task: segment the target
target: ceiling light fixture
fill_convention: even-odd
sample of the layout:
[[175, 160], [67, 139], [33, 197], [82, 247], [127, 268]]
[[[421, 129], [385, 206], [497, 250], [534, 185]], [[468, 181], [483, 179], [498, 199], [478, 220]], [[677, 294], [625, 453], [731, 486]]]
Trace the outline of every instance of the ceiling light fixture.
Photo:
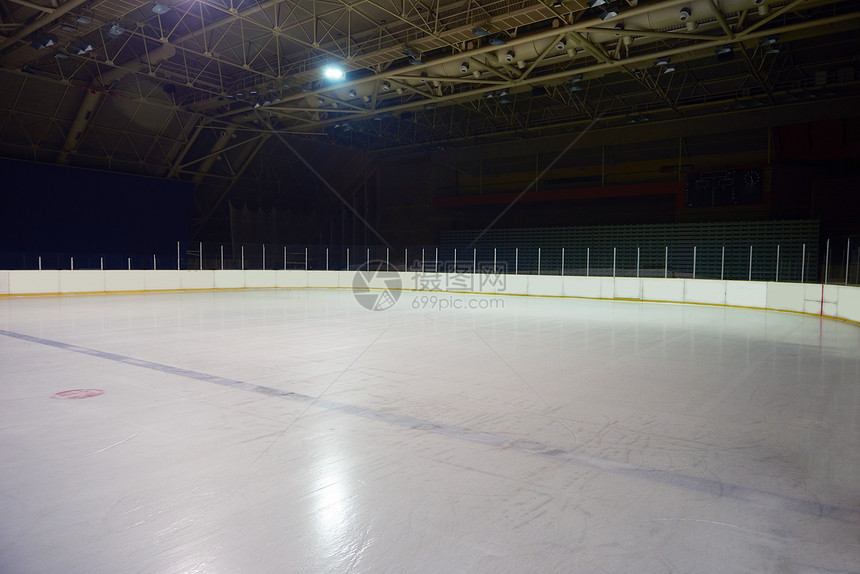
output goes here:
[[618, 16], [618, 12], [615, 10], [606, 10], [602, 15], [601, 13], [600, 19], [604, 21]]
[[161, 15], [165, 14], [170, 11], [170, 7], [164, 4], [159, 3], [159, 1], [157, 0], [152, 6], [151, 11], [157, 15]]
[[77, 47], [76, 52], [75, 50], [76, 55], [84, 55], [89, 52], [93, 50], [94, 48], [93, 44], [89, 43], [83, 43]]
[[777, 43], [778, 39], [778, 36], [769, 36], [771, 37], [766, 37], [760, 42], [759, 46], [763, 49], [765, 54], [775, 54], [780, 53], [780, 47]]
[[476, 36], [480, 37], [489, 36], [489, 32], [482, 26], [476, 26], [476, 27], [472, 29], [472, 33]]
[[341, 80], [345, 77], [345, 73], [343, 69], [339, 67], [334, 65], [330, 65], [323, 68], [323, 75], [325, 79], [336, 81]]
[[602, 12], [600, 15], [600, 19], [604, 21], [618, 16], [618, 12], [616, 8], [611, 7], [610, 3], [605, 0], [589, 0], [586, 5], [590, 8], [600, 8]]
[[31, 46], [36, 49], [39, 50], [56, 45], [57, 41], [56, 37], [50, 35], [40, 37], [31, 43]]
[[513, 51], [509, 51], [505, 54], [504, 58], [507, 63], [510, 63], [514, 61], [515, 55]]
[[719, 46], [714, 50], [718, 62], [728, 61], [734, 59], [734, 55], [733, 48], [729, 45], [725, 45], [723, 46]]
[[461, 73], [467, 73], [469, 69], [469, 63], [465, 61], [461, 63], [460, 68], [459, 68]]
[[107, 30], [107, 35], [112, 38], [115, 39], [123, 35], [125, 31], [123, 27], [118, 24], [114, 24]]

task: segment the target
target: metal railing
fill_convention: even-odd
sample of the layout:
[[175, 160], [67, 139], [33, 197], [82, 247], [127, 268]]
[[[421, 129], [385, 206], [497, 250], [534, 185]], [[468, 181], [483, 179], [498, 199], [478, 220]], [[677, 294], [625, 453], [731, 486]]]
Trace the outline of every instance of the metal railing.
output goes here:
[[825, 240], [822, 245], [772, 243], [768, 248], [731, 242], [676, 246], [655, 245], [612, 247], [607, 244], [584, 247], [575, 246], [546, 248], [504, 245], [452, 246], [406, 246], [395, 248], [375, 245], [345, 246], [307, 246], [276, 244], [242, 244], [199, 242], [177, 242], [174, 250], [149, 254], [27, 253], [0, 253], [0, 269], [61, 269], [148, 270], [157, 269], [209, 270], [357, 270], [372, 264], [381, 269], [435, 273], [494, 273], [610, 277], [652, 277], [847, 284], [860, 285], [860, 236]]

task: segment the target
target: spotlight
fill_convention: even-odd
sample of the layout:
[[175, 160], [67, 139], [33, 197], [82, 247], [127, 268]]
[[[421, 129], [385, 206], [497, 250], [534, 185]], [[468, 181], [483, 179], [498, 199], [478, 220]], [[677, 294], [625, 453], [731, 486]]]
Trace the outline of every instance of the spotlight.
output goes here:
[[152, 12], [156, 14], [161, 15], [165, 14], [170, 11], [170, 7], [166, 5], [160, 3], [156, 0], [151, 9]]
[[391, 84], [390, 83], [386, 81], [381, 84], [381, 88], [383, 92], [387, 92], [390, 90], [391, 86]]
[[326, 66], [323, 70], [323, 76], [327, 79], [336, 81], [338, 80], [342, 80], [345, 76], [344, 70], [337, 66]]
[[717, 47], [714, 51], [718, 62], [726, 61], [734, 59], [734, 53], [732, 47], [727, 45]]
[[324, 98], [320, 97], [317, 98], [318, 105], [322, 106], [325, 105], [326, 102]]
[[614, 31], [615, 29], [614, 36], [619, 37], [624, 29], [624, 25], [622, 23], [618, 23], [613, 27]]
[[356, 90], [352, 89], [348, 91], [348, 98], [350, 99], [354, 99], [357, 95], [357, 94]]
[[691, 16], [691, 12], [690, 8], [686, 7], [684, 7], [680, 9], [679, 14], [678, 16], [680, 21], [684, 22]]
[[509, 51], [505, 54], [504, 58], [507, 63], [513, 62], [515, 55], [513, 51]]
[[362, 99], [364, 103], [370, 103], [371, 99], [371, 97], [366, 95]]
[[779, 54], [779, 46], [776, 42], [778, 38], [775, 36], [769, 36], [758, 43], [765, 54]]
[[421, 54], [418, 52], [407, 46], [403, 49], [402, 53], [407, 56], [411, 59], [410, 64], [413, 65], [420, 65], [424, 63], [421, 60]]
[[123, 35], [125, 31], [123, 27], [118, 24], [113, 24], [107, 32], [107, 35], [112, 38], [115, 39]]
[[764, 0], [753, 0], [754, 5], [760, 5], [764, 4]]
[[461, 73], [467, 73], [469, 69], [469, 65], [467, 61], [466, 63], [465, 61], [461, 63], [460, 68], [459, 68]]
[[563, 51], [565, 48], [566, 47], [564, 41], [560, 41], [555, 45], [555, 49], [558, 51]]
[[43, 36], [32, 42], [31, 45], [34, 49], [40, 50], [54, 45], [57, 43], [56, 37], [49, 35], [47, 36]]

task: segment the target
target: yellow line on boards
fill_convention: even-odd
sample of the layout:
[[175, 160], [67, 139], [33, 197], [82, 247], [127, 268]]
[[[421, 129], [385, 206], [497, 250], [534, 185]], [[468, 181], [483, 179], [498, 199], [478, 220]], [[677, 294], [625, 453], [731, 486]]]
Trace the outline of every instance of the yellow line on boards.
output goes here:
[[[634, 303], [689, 305], [787, 313], [817, 318], [822, 318], [849, 323], [860, 327], [860, 321], [835, 316], [791, 310], [715, 303], [644, 299], [595, 297], [571, 295], [540, 295], [536, 294], [458, 291], [445, 291], [402, 288], [398, 291], [417, 293], [437, 293], [457, 295], [490, 296], [523, 297], [532, 297], [562, 299], [572, 299]], [[109, 291], [40, 293], [0, 294], [0, 299], [23, 297], [91, 296], [116, 295], [146, 295], [164, 293], [179, 293], [227, 291], [273, 290], [282, 289], [311, 289], [350, 290], [354, 287], [326, 286], [308, 286], [306, 287], [234, 287], [186, 289], [125, 290]], [[387, 290], [387, 288], [367, 287], [371, 290]]]

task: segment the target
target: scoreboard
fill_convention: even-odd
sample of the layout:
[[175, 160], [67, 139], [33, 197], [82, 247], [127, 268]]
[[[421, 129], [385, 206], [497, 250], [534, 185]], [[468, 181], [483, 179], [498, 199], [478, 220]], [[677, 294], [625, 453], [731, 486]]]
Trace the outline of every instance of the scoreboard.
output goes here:
[[695, 172], [687, 174], [686, 197], [687, 207], [703, 207], [757, 204], [762, 202], [763, 182], [763, 170], [759, 168], [726, 170], [703, 172]]

